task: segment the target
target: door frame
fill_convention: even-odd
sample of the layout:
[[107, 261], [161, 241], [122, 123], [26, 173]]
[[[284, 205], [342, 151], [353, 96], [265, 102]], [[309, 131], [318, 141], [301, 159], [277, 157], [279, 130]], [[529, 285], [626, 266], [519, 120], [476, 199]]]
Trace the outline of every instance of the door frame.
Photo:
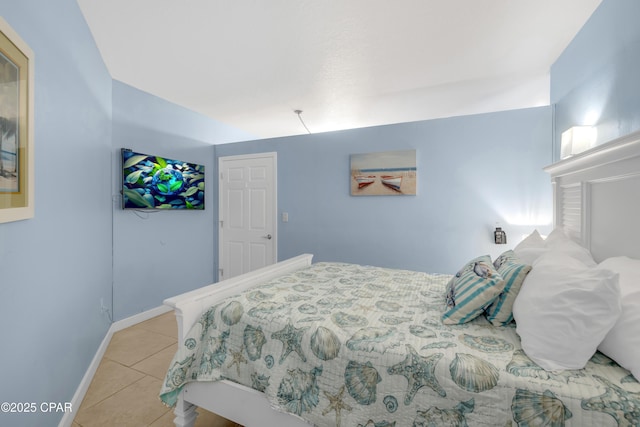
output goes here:
[[223, 197], [222, 189], [223, 181], [222, 176], [223, 166], [223, 162], [228, 161], [247, 160], [251, 160], [259, 158], [270, 158], [273, 166], [273, 220], [273, 263], [277, 262], [278, 258], [278, 187], [277, 152], [264, 152], [260, 153], [255, 153], [239, 155], [224, 156], [218, 157], [218, 209], [217, 222], [216, 226], [218, 231], [218, 251], [217, 270], [215, 273], [218, 281], [220, 278], [220, 269], [222, 269], [223, 243], [223, 236], [224, 230], [221, 226], [222, 216], [222, 195]]

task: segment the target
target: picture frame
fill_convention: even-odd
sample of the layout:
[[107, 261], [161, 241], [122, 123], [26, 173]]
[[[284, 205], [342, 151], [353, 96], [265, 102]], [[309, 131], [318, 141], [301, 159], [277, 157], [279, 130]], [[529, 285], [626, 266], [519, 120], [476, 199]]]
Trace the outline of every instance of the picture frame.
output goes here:
[[416, 187], [417, 183], [416, 150], [402, 150], [370, 153], [350, 154], [350, 191], [352, 196], [414, 196], [418, 193]]
[[35, 174], [34, 163], [34, 54], [28, 45], [4, 19], [0, 16], [0, 223], [29, 219], [34, 216], [34, 178]]

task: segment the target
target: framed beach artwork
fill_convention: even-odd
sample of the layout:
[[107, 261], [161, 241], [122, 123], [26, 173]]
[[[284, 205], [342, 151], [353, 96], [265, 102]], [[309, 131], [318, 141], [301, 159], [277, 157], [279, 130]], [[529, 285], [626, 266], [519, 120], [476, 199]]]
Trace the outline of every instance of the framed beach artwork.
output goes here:
[[351, 172], [350, 176], [351, 186], [351, 195], [356, 196], [411, 195], [416, 195], [417, 172], [416, 163], [416, 150], [404, 150], [400, 151], [393, 151], [358, 154], [351, 154]]
[[0, 223], [32, 218], [34, 214], [34, 130], [33, 122], [34, 100], [33, 92], [34, 88], [33, 53], [29, 47], [9, 25], [5, 20], [0, 17]]

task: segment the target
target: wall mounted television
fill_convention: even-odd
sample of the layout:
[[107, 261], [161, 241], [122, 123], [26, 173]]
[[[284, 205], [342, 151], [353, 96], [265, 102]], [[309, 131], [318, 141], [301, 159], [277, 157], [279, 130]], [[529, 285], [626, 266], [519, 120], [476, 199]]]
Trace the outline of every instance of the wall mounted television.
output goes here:
[[122, 166], [122, 209], [140, 209], [163, 210], [178, 209], [205, 210], [205, 170], [204, 165], [195, 164], [154, 155], [140, 153], [125, 148], [121, 149]]

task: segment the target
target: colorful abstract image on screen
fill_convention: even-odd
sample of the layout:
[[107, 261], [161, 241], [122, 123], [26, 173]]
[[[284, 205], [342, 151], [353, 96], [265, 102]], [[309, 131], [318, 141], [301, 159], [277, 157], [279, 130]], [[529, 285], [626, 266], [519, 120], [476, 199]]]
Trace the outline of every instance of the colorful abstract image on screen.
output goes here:
[[192, 209], [203, 210], [205, 206], [205, 181], [204, 166], [177, 160], [134, 152], [126, 149], [122, 149], [123, 191], [123, 209]]

